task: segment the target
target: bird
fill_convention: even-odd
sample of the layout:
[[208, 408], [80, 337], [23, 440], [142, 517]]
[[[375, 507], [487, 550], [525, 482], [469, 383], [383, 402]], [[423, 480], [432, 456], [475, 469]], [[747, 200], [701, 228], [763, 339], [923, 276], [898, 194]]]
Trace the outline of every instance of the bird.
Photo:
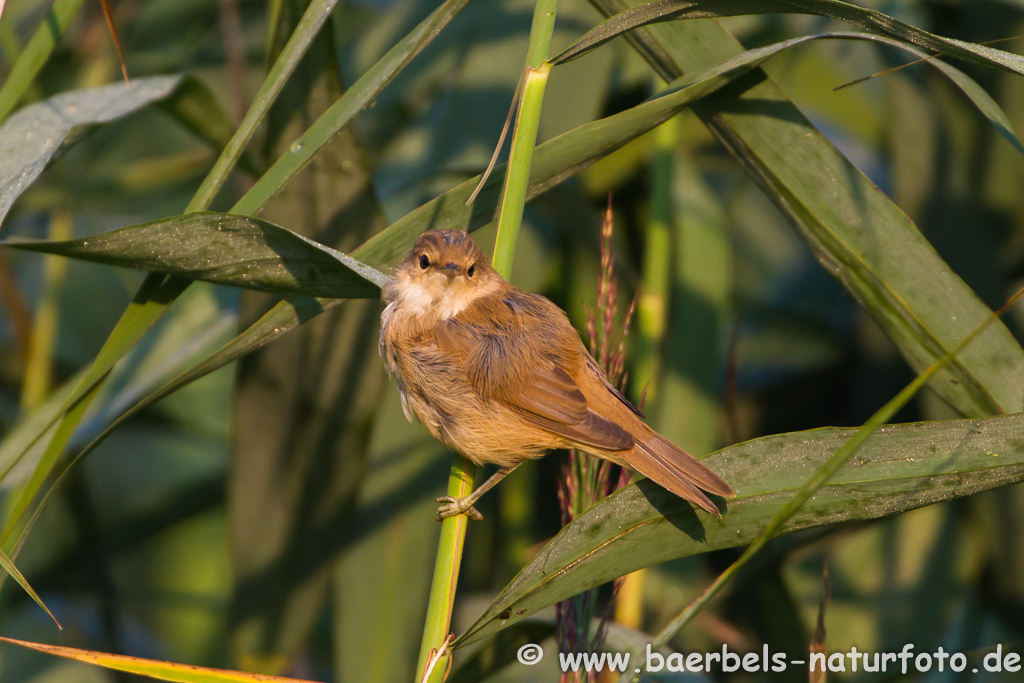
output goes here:
[[705, 492], [731, 498], [734, 489], [712, 470], [648, 426], [642, 413], [608, 380], [564, 312], [546, 297], [522, 291], [503, 279], [481, 248], [467, 232], [449, 229], [425, 231], [383, 285], [379, 351], [387, 373], [396, 381], [406, 419], [420, 421], [434, 438], [477, 465], [492, 464], [499, 469], [467, 497], [439, 496], [438, 520], [463, 513], [475, 521], [483, 518], [474, 506], [481, 496], [524, 461], [539, 458], [555, 449], [575, 448], [641, 473], [674, 494], [719, 517], [722, 513]]

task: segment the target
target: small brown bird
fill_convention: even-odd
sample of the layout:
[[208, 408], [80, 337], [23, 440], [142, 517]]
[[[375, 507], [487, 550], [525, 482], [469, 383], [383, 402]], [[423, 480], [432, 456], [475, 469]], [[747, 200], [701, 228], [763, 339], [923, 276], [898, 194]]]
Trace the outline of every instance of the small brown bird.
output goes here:
[[475, 241], [465, 231], [437, 230], [424, 233], [384, 287], [380, 352], [388, 373], [396, 379], [407, 419], [417, 418], [435, 438], [477, 464], [494, 463], [500, 469], [467, 498], [440, 497], [438, 519], [462, 513], [481, 520], [472, 504], [524, 460], [539, 458], [554, 448], [576, 448], [640, 472], [668, 490], [718, 516], [718, 508], [701, 490], [727, 497], [735, 493], [717, 474], [647, 426], [641, 413], [609, 382], [562, 310], [546, 298], [520, 291], [500, 277]]

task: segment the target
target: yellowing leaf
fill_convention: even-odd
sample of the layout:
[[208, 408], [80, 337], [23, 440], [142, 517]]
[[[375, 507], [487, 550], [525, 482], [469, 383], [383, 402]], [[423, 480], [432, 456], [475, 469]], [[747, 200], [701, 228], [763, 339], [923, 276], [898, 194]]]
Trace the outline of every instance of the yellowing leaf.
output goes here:
[[45, 653], [110, 669], [142, 675], [159, 680], [172, 681], [183, 683], [231, 683], [244, 682], [277, 683], [311, 683], [297, 679], [202, 667], [85, 650], [74, 648], [42, 644], [0, 637], [1, 641]]

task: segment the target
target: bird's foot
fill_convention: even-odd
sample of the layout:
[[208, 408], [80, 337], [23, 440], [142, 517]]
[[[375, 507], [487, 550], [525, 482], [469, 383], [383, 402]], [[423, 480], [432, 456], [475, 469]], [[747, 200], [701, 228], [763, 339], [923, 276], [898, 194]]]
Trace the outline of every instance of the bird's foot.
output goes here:
[[458, 498], [451, 496], [442, 496], [435, 499], [439, 503], [443, 503], [438, 508], [436, 520], [440, 522], [445, 518], [461, 514], [466, 514], [471, 520], [482, 521], [484, 517], [469, 501], [469, 498]]

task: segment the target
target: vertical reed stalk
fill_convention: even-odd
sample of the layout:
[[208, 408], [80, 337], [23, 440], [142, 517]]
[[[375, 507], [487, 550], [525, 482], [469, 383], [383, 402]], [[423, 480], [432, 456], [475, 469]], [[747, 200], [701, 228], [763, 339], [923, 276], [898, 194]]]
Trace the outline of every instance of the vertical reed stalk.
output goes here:
[[537, 0], [532, 23], [524, 86], [518, 109], [516, 127], [514, 132], [499, 218], [493, 264], [497, 271], [507, 278], [511, 273], [517, 239], [521, 224], [529, 181], [529, 175], [533, 152], [536, 142], [543, 99], [550, 67], [546, 62], [554, 27], [557, 0]]
[[[520, 224], [523, 214], [544, 91], [550, 66], [546, 64], [554, 27], [557, 0], [537, 0], [531, 30], [527, 62], [527, 74], [519, 107], [500, 212], [493, 262], [495, 269], [506, 279], [510, 278]], [[468, 516], [460, 515], [446, 518], [443, 522], [417, 669], [419, 680], [425, 683], [441, 683], [451, 655], [447, 651], [452, 609], [465, 539]], [[448, 488], [448, 495], [463, 497], [473, 490], [474, 466], [457, 454], [453, 461]]]

